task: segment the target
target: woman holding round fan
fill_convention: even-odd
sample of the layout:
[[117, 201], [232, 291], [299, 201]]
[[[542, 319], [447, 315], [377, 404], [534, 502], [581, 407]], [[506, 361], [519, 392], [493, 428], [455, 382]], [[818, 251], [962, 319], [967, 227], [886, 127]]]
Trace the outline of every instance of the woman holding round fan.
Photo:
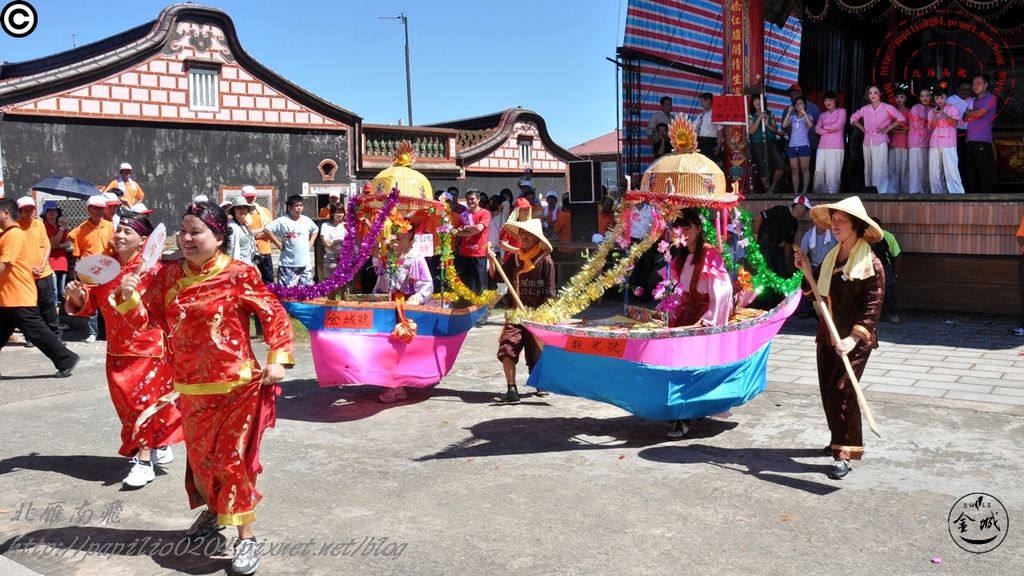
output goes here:
[[[258, 567], [260, 550], [254, 537], [255, 507], [262, 498], [255, 485], [262, 468], [258, 457], [263, 432], [275, 422], [275, 397], [286, 366], [294, 365], [292, 350], [293, 333], [290, 319], [277, 298], [266, 288], [257, 269], [232, 258], [225, 253], [231, 233], [225, 212], [211, 202], [192, 202], [182, 218], [177, 240], [185, 259], [164, 266], [151, 284], [152, 298], [141, 297], [139, 276], [124, 276], [117, 296], [118, 311], [137, 326], [158, 325], [166, 334], [174, 362], [174, 389], [178, 393], [187, 453], [186, 488], [192, 509], [205, 507], [184, 535], [192, 541], [212, 536], [223, 526], [237, 526], [239, 540], [234, 545], [233, 574], [252, 574]], [[264, 328], [264, 340], [270, 351], [266, 363], [261, 366], [252, 348], [249, 329], [251, 315], [256, 315]]]
[[154, 228], [147, 215], [123, 211], [113, 241], [121, 271], [116, 279], [101, 285], [86, 285], [76, 280], [67, 284], [65, 305], [69, 314], [87, 318], [98, 312], [102, 314], [106, 323], [108, 335], [106, 370], [110, 395], [121, 424], [121, 455], [132, 458], [133, 466], [123, 482], [128, 488], [140, 488], [155, 479], [154, 465], [168, 464], [174, 460], [170, 445], [182, 441], [181, 416], [174, 404], [165, 405], [135, 432], [135, 423], [142, 412], [172, 390], [171, 380], [173, 372], [162, 331], [156, 326], [139, 331], [115, 309], [115, 294], [124, 276], [139, 275], [139, 291], [143, 299], [152, 299], [153, 293], [150, 289], [160, 270], [159, 261], [148, 267], [143, 265], [143, 247]]

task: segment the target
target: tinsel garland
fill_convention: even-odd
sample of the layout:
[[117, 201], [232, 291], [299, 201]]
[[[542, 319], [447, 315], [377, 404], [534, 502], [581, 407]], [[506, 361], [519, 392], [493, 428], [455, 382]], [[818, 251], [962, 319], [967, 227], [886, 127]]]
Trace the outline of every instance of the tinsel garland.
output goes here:
[[[628, 224], [628, 219], [624, 217], [621, 208], [615, 218], [616, 224], [614, 230], [607, 233], [597, 251], [559, 292], [557, 298], [548, 302], [537, 308], [511, 311], [507, 314], [507, 321], [516, 324], [526, 321], [549, 324], [554, 324], [567, 320], [585, 309], [604, 294], [606, 290], [622, 282], [628, 268], [660, 239], [665, 228], [664, 220], [656, 219], [647, 237], [642, 241], [631, 245], [628, 254], [606, 271], [601, 272], [606, 262], [608, 254], [617, 243], [617, 239]], [[674, 218], [670, 213], [668, 220]], [[658, 207], [665, 208], [676, 211], [669, 207]]]
[[391, 211], [397, 203], [399, 191], [395, 187], [388, 196], [383, 207], [376, 215], [368, 233], [362, 240], [358, 254], [354, 254], [356, 235], [355, 217], [358, 207], [358, 196], [353, 196], [349, 200], [346, 216], [346, 235], [339, 258], [339, 264], [328, 278], [314, 285], [288, 287], [275, 283], [268, 284], [268, 289], [281, 299], [303, 301], [326, 297], [340, 290], [352, 280], [369, 257]]
[[[441, 211], [442, 226], [439, 232], [441, 243], [440, 259], [441, 285], [442, 289], [439, 299], [446, 304], [452, 304], [459, 301], [465, 301], [474, 307], [495, 301], [497, 294], [495, 290], [485, 290], [480, 294], [476, 294], [461, 281], [455, 268], [450, 219], [447, 211]], [[449, 288], [448, 293], [444, 289], [445, 285]]]
[[[759, 245], [753, 237], [752, 226], [753, 219], [751, 214], [747, 209], [737, 208], [742, 234], [737, 238], [738, 242], [746, 241], [745, 252], [745, 260], [756, 272], [751, 279], [755, 292], [759, 294], [768, 288], [781, 295], [788, 295], [800, 287], [803, 277], [802, 273], [798, 271], [791, 277], [787, 279], [779, 276], [766, 264]], [[714, 238], [716, 233], [712, 216], [709, 210], [703, 210], [703, 231], [706, 238]], [[732, 251], [726, 248], [722, 250], [722, 256], [728, 270], [736, 274], [738, 265], [733, 258]]]

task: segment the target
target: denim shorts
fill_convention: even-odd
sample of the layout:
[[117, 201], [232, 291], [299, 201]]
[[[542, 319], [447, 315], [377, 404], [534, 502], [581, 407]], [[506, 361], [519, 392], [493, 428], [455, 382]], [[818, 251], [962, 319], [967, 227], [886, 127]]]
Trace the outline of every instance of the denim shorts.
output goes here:
[[789, 159], [800, 158], [800, 157], [809, 158], [810, 156], [810, 147], [806, 145], [802, 146], [791, 146], [787, 148], [787, 156]]

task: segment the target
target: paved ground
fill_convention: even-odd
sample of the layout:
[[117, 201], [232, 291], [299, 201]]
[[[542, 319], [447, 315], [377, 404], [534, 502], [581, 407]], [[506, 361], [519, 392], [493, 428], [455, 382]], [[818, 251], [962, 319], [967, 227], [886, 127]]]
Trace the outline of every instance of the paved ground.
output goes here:
[[[301, 366], [292, 371], [279, 404], [279, 425], [266, 436], [257, 534], [275, 546], [260, 568], [260, 574], [873, 574], [1020, 574], [1024, 556], [1021, 434], [1024, 430], [1024, 340], [1008, 336], [1009, 320], [927, 316], [882, 326], [882, 348], [870, 361], [864, 383], [885, 439], [868, 438], [866, 459], [841, 483], [826, 477], [828, 459], [819, 454], [828, 436], [817, 394], [809, 320], [791, 320], [773, 348], [769, 390], [728, 417], [702, 420], [683, 441], [666, 440], [664, 424], [636, 419], [613, 407], [569, 397], [529, 398], [520, 406], [490, 406], [490, 398], [502, 388], [499, 365], [493, 357], [498, 321], [473, 331], [452, 374], [433, 393], [413, 392], [409, 401], [388, 407], [377, 403], [373, 388], [319, 389], [314, 381], [309, 349], [299, 350]], [[191, 519], [183, 491], [183, 456], [144, 490], [124, 493], [119, 485], [128, 465], [116, 455], [117, 431], [103, 376], [103, 344], [72, 344], [85, 357], [71, 380], [49, 379], [53, 369], [37, 351], [11, 346], [2, 351], [0, 398], [0, 574], [208, 574], [223, 573], [229, 561], [174, 547]], [[974, 555], [958, 548], [949, 535], [949, 511], [958, 498], [976, 491], [999, 497], [1011, 518], [1004, 543], [992, 552]], [[43, 519], [47, 506], [63, 502], [64, 518]], [[77, 508], [92, 517], [71, 518]]]

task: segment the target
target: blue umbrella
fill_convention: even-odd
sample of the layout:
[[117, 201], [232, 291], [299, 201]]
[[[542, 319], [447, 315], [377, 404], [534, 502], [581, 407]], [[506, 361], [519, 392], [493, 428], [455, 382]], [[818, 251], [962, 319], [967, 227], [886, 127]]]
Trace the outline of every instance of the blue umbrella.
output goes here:
[[44, 192], [55, 195], [59, 195], [73, 198], [88, 199], [88, 197], [102, 193], [97, 188], [95, 184], [87, 180], [64, 176], [51, 176], [31, 187], [32, 190]]

